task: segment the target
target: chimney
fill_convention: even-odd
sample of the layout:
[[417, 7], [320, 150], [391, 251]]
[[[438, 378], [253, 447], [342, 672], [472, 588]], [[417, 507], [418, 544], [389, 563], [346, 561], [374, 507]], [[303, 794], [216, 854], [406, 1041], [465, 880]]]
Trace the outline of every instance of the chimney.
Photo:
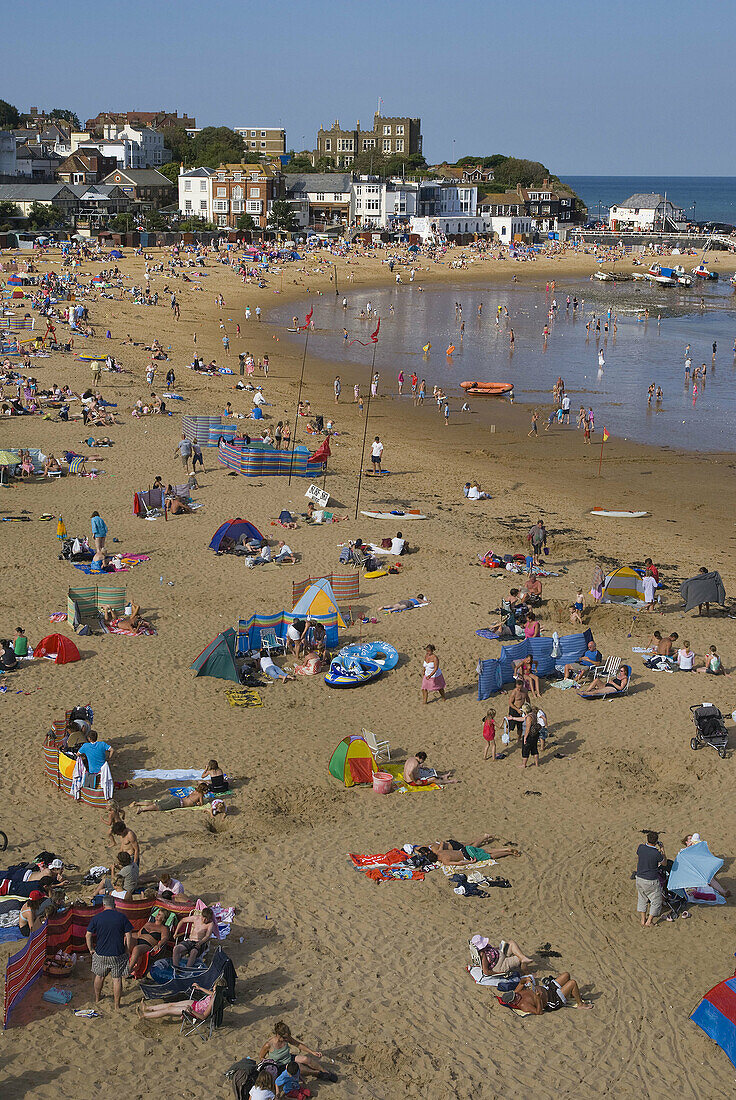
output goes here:
[[543, 179], [543, 185], [542, 185], [544, 190], [549, 190], [550, 184], [550, 182], [548, 178]]

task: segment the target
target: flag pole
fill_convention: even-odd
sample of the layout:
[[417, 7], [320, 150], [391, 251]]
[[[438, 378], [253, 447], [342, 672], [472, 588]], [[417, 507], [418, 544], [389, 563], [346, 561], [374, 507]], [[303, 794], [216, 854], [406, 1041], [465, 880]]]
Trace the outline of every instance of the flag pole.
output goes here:
[[377, 343], [377, 339], [374, 341], [371, 368], [371, 374], [365, 413], [365, 421], [358, 481], [355, 512], [355, 519], [357, 520], [362, 479], [365, 450], [367, 436], [370, 402], [374, 372]]
[[291, 453], [288, 484], [291, 485], [294, 457], [294, 449], [296, 445], [296, 435], [298, 426], [299, 408], [301, 397], [307, 352], [310, 328], [309, 322], [306, 326], [305, 342], [303, 355], [295, 416], [294, 429], [291, 441]]
[[601, 447], [599, 459], [599, 466], [597, 476], [600, 477], [601, 475], [602, 458], [603, 454], [603, 449], [605, 441], [605, 427], [602, 432], [601, 443]]

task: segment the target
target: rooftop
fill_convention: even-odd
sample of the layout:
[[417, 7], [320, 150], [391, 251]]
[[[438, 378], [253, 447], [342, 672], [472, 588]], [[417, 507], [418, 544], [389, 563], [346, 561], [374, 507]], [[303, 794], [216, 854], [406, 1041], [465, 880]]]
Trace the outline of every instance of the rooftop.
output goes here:
[[317, 173], [293, 174], [286, 173], [284, 177], [287, 192], [296, 192], [305, 191], [311, 193], [315, 192], [348, 193], [351, 188], [351, 175], [347, 173]]

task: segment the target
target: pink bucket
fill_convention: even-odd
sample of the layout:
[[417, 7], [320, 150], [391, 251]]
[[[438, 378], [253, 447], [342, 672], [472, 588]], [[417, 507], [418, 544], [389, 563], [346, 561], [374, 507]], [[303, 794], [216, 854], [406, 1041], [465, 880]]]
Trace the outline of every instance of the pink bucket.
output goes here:
[[388, 773], [379, 771], [373, 774], [373, 790], [378, 793], [387, 794], [391, 791], [393, 783], [393, 777]]

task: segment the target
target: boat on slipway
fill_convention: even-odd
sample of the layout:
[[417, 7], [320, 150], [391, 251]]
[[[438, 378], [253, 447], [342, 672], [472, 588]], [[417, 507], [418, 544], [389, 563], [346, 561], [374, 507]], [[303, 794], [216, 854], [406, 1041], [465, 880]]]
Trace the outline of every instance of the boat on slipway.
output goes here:
[[470, 396], [501, 396], [512, 393], [514, 388], [513, 383], [505, 382], [496, 382], [462, 381], [460, 384], [461, 388]]

